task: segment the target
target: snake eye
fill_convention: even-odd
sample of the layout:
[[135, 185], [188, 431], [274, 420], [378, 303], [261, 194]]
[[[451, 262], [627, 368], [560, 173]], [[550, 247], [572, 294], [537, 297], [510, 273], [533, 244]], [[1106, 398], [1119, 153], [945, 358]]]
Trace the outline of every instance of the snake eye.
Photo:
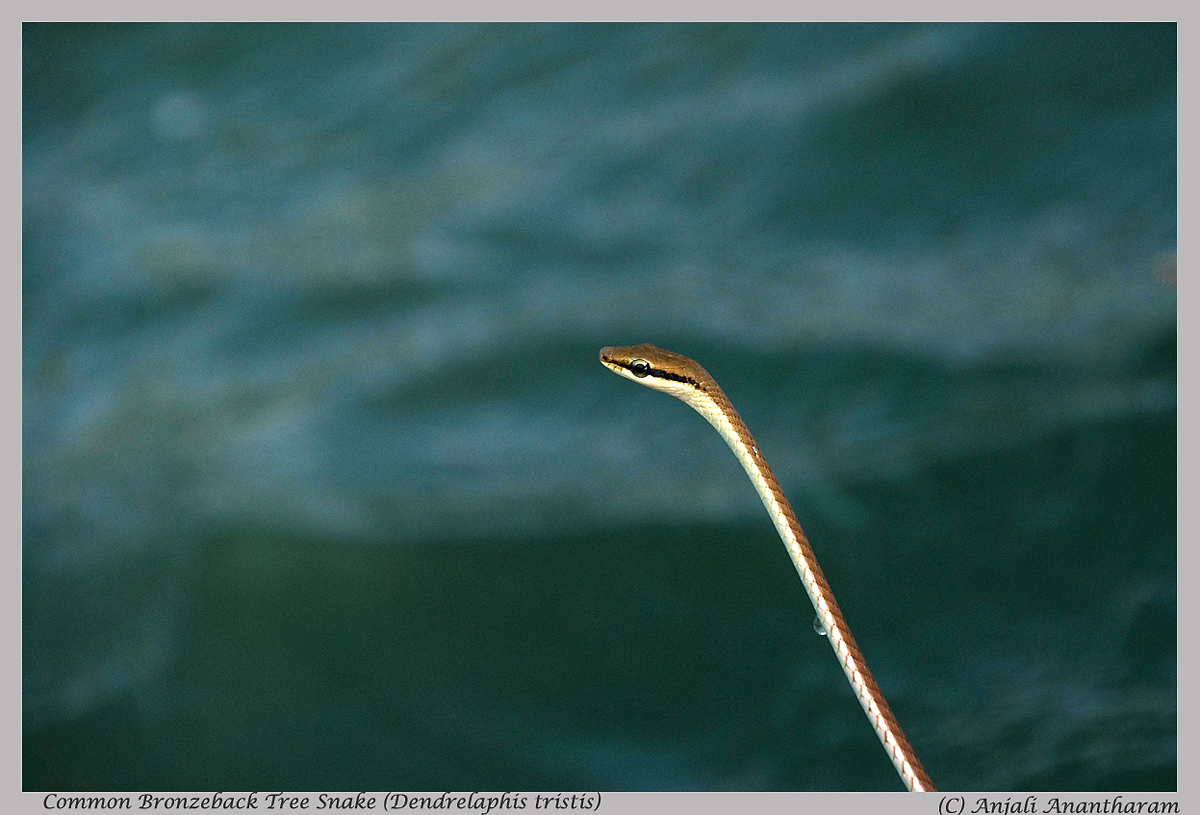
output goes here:
[[651, 370], [650, 364], [645, 359], [635, 359], [629, 363], [628, 368], [633, 375], [640, 378], [647, 376]]

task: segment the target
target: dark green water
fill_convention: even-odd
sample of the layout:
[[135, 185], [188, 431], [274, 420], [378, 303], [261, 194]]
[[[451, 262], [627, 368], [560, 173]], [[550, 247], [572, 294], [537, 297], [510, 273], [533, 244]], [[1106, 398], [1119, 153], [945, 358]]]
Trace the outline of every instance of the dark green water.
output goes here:
[[683, 405], [614, 377], [596, 362], [600, 345], [651, 342], [695, 357], [723, 384], [780, 476], [875, 675], [932, 777], [945, 790], [1172, 790], [1176, 788], [1175, 26], [32, 26], [24, 37], [23, 781], [25, 789], [899, 789], [901, 784], [840, 673], [787, 556], [744, 476], [713, 430]]

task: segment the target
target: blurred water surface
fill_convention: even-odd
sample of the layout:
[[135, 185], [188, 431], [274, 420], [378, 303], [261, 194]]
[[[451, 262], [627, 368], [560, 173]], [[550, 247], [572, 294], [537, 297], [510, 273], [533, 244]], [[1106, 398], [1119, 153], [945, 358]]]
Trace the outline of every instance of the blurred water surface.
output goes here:
[[23, 580], [24, 782], [26, 789], [899, 789], [899, 782], [840, 673], [783, 549], [739, 467], [710, 427], [680, 404], [612, 376], [595, 359], [601, 345], [652, 342], [699, 359], [735, 401], [786, 488], [877, 677], [934, 779], [946, 789], [1175, 789], [1176, 779], [1176, 34], [1174, 25], [413, 25], [26, 25], [23, 61]]

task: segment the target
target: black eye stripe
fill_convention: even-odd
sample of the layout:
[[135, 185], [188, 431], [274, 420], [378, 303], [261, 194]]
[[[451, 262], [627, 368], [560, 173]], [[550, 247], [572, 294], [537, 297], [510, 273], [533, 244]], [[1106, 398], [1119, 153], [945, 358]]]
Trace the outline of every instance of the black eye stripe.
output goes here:
[[650, 376], [660, 379], [664, 379], [687, 384], [695, 387], [699, 390], [707, 392], [707, 388], [692, 377], [660, 369], [653, 368], [649, 362], [643, 359], [634, 359], [624, 366], [636, 377], [643, 378]]

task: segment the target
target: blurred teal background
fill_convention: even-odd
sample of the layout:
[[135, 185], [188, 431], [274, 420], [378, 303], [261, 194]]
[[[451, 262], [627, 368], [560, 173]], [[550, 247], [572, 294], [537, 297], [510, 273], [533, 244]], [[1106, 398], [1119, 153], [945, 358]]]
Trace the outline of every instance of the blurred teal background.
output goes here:
[[934, 780], [946, 790], [1171, 790], [1176, 788], [1176, 31], [1174, 25], [116, 25], [25, 25], [23, 62], [23, 773], [25, 789], [446, 789], [897, 790], [901, 785], [822, 638], [798, 579], [747, 479], [713, 430], [682, 404], [613, 376], [596, 361], [601, 345], [651, 342], [700, 360], [737, 405], [787, 490], [873, 670]]

